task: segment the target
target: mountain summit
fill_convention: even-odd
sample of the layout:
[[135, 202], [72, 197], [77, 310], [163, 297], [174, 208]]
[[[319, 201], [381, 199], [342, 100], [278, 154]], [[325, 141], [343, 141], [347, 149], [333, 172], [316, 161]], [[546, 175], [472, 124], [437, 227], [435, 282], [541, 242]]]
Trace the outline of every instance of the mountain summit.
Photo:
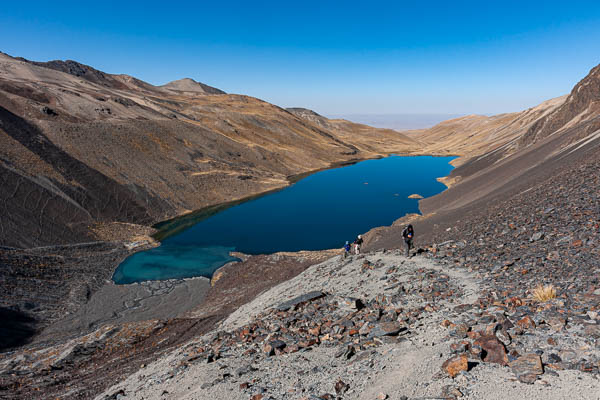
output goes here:
[[196, 81], [190, 78], [183, 78], [183, 79], [172, 81], [160, 87], [171, 91], [182, 92], [189, 92], [207, 94], [227, 94], [224, 91]]

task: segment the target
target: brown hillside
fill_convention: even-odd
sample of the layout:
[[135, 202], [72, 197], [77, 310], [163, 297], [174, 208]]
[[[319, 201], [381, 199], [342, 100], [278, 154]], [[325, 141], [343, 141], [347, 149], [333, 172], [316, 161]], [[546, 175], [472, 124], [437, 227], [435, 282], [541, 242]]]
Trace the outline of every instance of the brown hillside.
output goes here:
[[413, 131], [412, 136], [425, 144], [424, 151], [439, 154], [447, 153], [463, 156], [452, 163], [456, 166], [460, 165], [470, 158], [475, 157], [496, 149], [504, 145], [511, 146], [512, 142], [521, 136], [540, 119], [552, 112], [564, 102], [565, 96], [546, 101], [535, 107], [516, 113], [501, 114], [489, 117], [478, 115], [471, 115], [445, 121], [427, 130]]
[[149, 224], [204, 207], [283, 187], [290, 176], [332, 166], [337, 163], [376, 157], [392, 152], [410, 153], [418, 148], [414, 141], [395, 131], [376, 129], [347, 122], [334, 122], [327, 128], [293, 114], [281, 108], [252, 97], [228, 94], [187, 78], [158, 87], [126, 75], [111, 75], [73, 61], [32, 62], [0, 54], [0, 195], [3, 219], [0, 228], [0, 245], [16, 247], [76, 242], [95, 239], [89, 228], [97, 223], [120, 222]]

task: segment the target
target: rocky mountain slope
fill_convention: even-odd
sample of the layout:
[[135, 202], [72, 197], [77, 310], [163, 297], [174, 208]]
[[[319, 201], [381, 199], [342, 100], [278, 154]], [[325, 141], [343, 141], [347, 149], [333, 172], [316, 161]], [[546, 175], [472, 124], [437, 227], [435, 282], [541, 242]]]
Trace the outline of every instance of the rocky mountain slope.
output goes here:
[[415, 142], [398, 132], [348, 124], [344, 127], [353, 131], [351, 141], [338, 130], [325, 129], [276, 106], [248, 96], [231, 95], [187, 78], [158, 87], [126, 75], [111, 75], [73, 61], [32, 62], [0, 54], [0, 194], [3, 218], [0, 224], [0, 245], [18, 247], [52, 244], [64, 244], [98, 239], [90, 227], [117, 222], [147, 225], [208, 206], [242, 198], [286, 186], [291, 176], [354, 160], [377, 157], [392, 152], [411, 152], [417, 148]]
[[[554, 183], [556, 176], [570, 170], [576, 178], [580, 164], [595, 161], [600, 147], [600, 112], [596, 109], [600, 95], [600, 75], [597, 67], [576, 85], [569, 95], [554, 99], [520, 113], [494, 117], [467, 117], [442, 123], [427, 132], [413, 132], [422, 143], [431, 143], [435, 131], [449, 151], [462, 156], [456, 160], [457, 168], [447, 177], [439, 179], [451, 187], [436, 196], [421, 200], [419, 204], [423, 215], [414, 221], [426, 241], [436, 240], [442, 231], [492, 204], [504, 204], [508, 199], [531, 190], [533, 186], [544, 182], [548, 189], [547, 196], [554, 198], [562, 188]], [[404, 220], [399, 220], [393, 226], [374, 229], [369, 236], [370, 248], [388, 247], [396, 242]], [[475, 129], [474, 119], [482, 120], [483, 128], [474, 134], [466, 133], [478, 143], [488, 143], [479, 150], [468, 146], [472, 142], [463, 136], [462, 141], [446, 135], [467, 124], [469, 130]], [[514, 128], [518, 125], [522, 128], [507, 137], [504, 125], [486, 128], [492, 121], [505, 117], [508, 122], [506, 126]], [[504, 138], [496, 147], [490, 138], [499, 135]], [[549, 125], [555, 126], [555, 131], [548, 133]], [[491, 149], [482, 153], [486, 145]]]
[[[339, 256], [310, 268], [291, 280], [276, 286], [240, 308], [209, 334], [194, 339], [154, 363], [145, 366], [126, 380], [110, 388], [96, 399], [107, 399], [117, 395], [135, 399], [187, 398], [270, 399], [406, 399], [438, 398], [499, 399], [511, 398], [526, 399], [596, 398], [600, 350], [596, 347], [599, 325], [596, 312], [566, 318], [555, 311], [565, 307], [563, 299], [543, 303], [526, 296], [487, 300], [486, 286], [498, 280], [485, 269], [469, 270], [456, 263], [440, 263], [428, 257], [405, 258], [400, 251], [382, 251], [343, 260]], [[449, 242], [438, 250], [452, 248]]]
[[[431, 198], [420, 202], [421, 211], [426, 214], [432, 212], [440, 213], [464, 206], [487, 202], [491, 198], [503, 196], [516, 187], [527, 188], [535, 177], [547, 177], [563, 169], [564, 165], [598, 151], [600, 144], [600, 110], [598, 106], [600, 98], [600, 74], [597, 66], [581, 81], [577, 84], [569, 95], [543, 103], [539, 106], [520, 113], [482, 119], [481, 123], [485, 127], [473, 135], [456, 142], [452, 139], [443, 139], [444, 146], [451, 152], [463, 156], [457, 163], [457, 168], [443, 181], [452, 188]], [[493, 124], [492, 120], [507, 118], [507, 123], [488, 129], [488, 125]], [[452, 131], [471, 118], [451, 121]], [[431, 130], [444, 132], [443, 123]], [[416, 135], [421, 141], [428, 140], [423, 137], [432, 133]], [[479, 145], [471, 147], [472, 142], [484, 146], [478, 149]], [[451, 187], [460, 182], [460, 189]]]
[[[410, 135], [422, 143], [424, 152], [432, 153], [436, 152], [460, 155], [452, 164], [459, 167], [470, 161], [479, 161], [484, 160], [488, 164], [498, 163], [512, 155], [519, 153], [526, 157], [530, 155], [535, 145], [541, 146], [542, 142], [547, 144], [544, 156], [552, 156], [568, 148], [573, 144], [587, 140], [594, 141], [600, 129], [600, 66], [597, 66], [573, 88], [570, 94], [546, 101], [535, 107], [516, 113], [502, 114], [490, 117], [475, 115], [467, 116], [443, 122], [429, 129], [414, 131]], [[453, 176], [471, 175], [472, 168], [457, 169]], [[532, 166], [540, 162], [540, 156], [532, 157]], [[483, 163], [479, 162], [476, 167], [482, 170]], [[455, 180], [449, 178], [448, 183], [452, 184]]]

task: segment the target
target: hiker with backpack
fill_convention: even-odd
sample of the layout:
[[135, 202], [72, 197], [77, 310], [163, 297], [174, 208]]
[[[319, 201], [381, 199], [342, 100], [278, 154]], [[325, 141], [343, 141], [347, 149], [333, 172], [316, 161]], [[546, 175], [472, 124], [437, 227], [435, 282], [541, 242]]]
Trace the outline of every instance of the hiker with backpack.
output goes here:
[[342, 258], [345, 259], [347, 258], [350, 252], [351, 248], [351, 247], [348, 241], [347, 240], [343, 248], [344, 250], [344, 254], [343, 252]]
[[410, 224], [406, 226], [402, 232], [402, 236], [404, 240], [406, 247], [406, 257], [409, 257], [410, 253], [410, 249], [415, 246], [413, 246], [414, 231], [413, 226]]
[[361, 234], [360, 236], [359, 234], [357, 238], [354, 242], [354, 246], [355, 254], [360, 254], [360, 249], [362, 245], [363, 241]]

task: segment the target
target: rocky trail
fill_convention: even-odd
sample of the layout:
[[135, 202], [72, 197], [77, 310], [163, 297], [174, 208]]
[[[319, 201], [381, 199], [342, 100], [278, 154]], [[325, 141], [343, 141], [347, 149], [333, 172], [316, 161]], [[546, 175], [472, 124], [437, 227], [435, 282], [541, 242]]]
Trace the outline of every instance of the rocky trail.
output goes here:
[[213, 331], [182, 346], [167, 356], [142, 368], [126, 380], [105, 391], [98, 399], [151, 399], [178, 398], [201, 399], [324, 399], [539, 398], [598, 398], [598, 367], [600, 350], [584, 337], [577, 335], [578, 330], [553, 337], [565, 347], [561, 354], [586, 355], [590, 363], [596, 363], [595, 369], [587, 371], [556, 367], [558, 354], [529, 351], [532, 343], [539, 345], [540, 334], [522, 329], [522, 312], [517, 305], [485, 305], [479, 296], [485, 284], [485, 275], [458, 265], [441, 262], [429, 250], [407, 259], [397, 249], [352, 256], [345, 260], [338, 256], [311, 267], [299, 275], [268, 290], [234, 312]]

